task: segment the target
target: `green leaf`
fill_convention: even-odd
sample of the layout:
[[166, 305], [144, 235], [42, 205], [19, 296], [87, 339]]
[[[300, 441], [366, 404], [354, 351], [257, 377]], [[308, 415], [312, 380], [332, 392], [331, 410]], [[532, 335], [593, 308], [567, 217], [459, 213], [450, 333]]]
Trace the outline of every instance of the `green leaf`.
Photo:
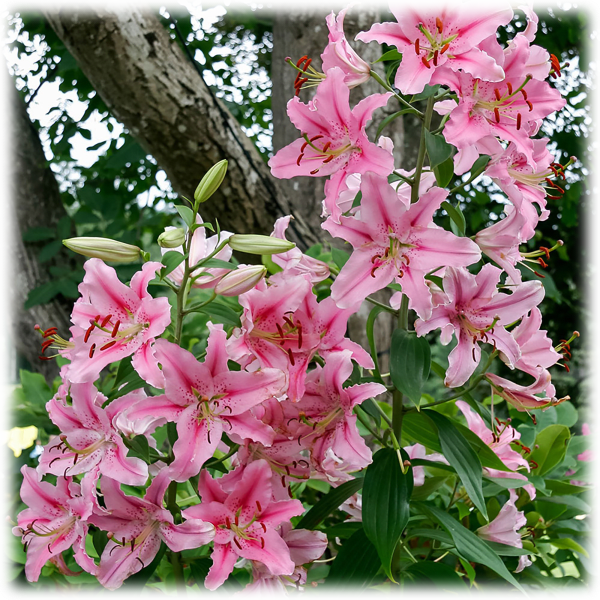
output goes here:
[[[426, 500], [428, 496], [441, 487], [449, 477], [446, 476], [427, 477], [423, 484], [414, 488], [412, 493], [411, 500], [419, 501], [420, 500]], [[410, 461], [415, 467], [414, 461]]]
[[201, 268], [220, 268], [232, 270], [236, 268], [236, 265], [230, 262], [214, 258], [211, 258], [201, 262]]
[[56, 238], [56, 232], [54, 229], [47, 227], [34, 227], [30, 228], [24, 232], [22, 238], [24, 242], [37, 242]]
[[537, 435], [535, 441], [535, 449], [528, 458], [539, 466], [532, 470], [536, 476], [542, 476], [550, 471], [555, 467], [560, 464], [564, 457], [570, 436], [569, 428], [564, 425], [549, 425]]
[[53, 395], [52, 391], [46, 382], [44, 376], [38, 373], [34, 373], [21, 369], [19, 373], [24, 395], [29, 403], [45, 408], [46, 403], [51, 399]]
[[[395, 450], [388, 448], [381, 448], [373, 457], [373, 461], [368, 467], [364, 478], [363, 495], [363, 527], [367, 536], [375, 546], [386, 574], [393, 581], [391, 570], [391, 564], [394, 550], [410, 516], [410, 499], [413, 487], [413, 476], [411, 467], [403, 474], [400, 462], [401, 458]], [[408, 460], [408, 455], [402, 450], [402, 460]]]
[[160, 548], [156, 556], [149, 565], [146, 566], [136, 573], [127, 578], [123, 584], [123, 588], [131, 588], [132, 591], [136, 589], [144, 586], [153, 574], [161, 561], [165, 553], [167, 547], [165, 543], [161, 542]]
[[92, 535], [93, 546], [100, 558], [108, 542], [107, 532], [94, 527]]
[[380, 560], [375, 546], [370, 542], [362, 528], [352, 535], [342, 546], [331, 566], [329, 574], [325, 582], [325, 586], [340, 585], [356, 587], [365, 587], [372, 583], [380, 568]]
[[347, 521], [345, 522], [339, 523], [323, 530], [330, 539], [337, 537], [344, 539], [351, 537], [357, 530], [362, 528], [362, 523], [353, 521]]
[[227, 325], [232, 325], [237, 327], [241, 326], [239, 314], [231, 308], [223, 303], [217, 301], [213, 301], [207, 305], [198, 309], [197, 312], [208, 315], [214, 323], [221, 323]]
[[296, 526], [296, 529], [315, 529], [320, 522], [340, 506], [340, 505], [363, 487], [363, 478], [356, 478], [341, 485], [333, 489], [319, 500], [304, 516]]
[[161, 261], [164, 266], [160, 271], [159, 275], [162, 280], [165, 277], [181, 264], [185, 260], [185, 256], [179, 252], [175, 251], [167, 251], [162, 257]]
[[132, 364], [132, 357], [130, 356], [121, 360], [118, 367], [113, 386], [113, 390], [117, 389], [121, 383], [125, 381], [134, 371]]
[[486, 504], [484, 499], [482, 487], [482, 466], [478, 456], [467, 441], [448, 418], [434, 411], [429, 411], [429, 415], [438, 428], [438, 433], [443, 455], [456, 470], [469, 497], [485, 518], [488, 521]]
[[464, 215], [461, 210], [459, 206], [454, 206], [448, 202], [445, 201], [441, 203], [441, 207], [447, 212], [451, 220], [454, 224], [456, 226], [458, 235], [465, 236], [466, 228], [466, 223]]
[[439, 187], [444, 188], [452, 181], [454, 174], [454, 162], [452, 156], [433, 168], [434, 173], [437, 183]]
[[486, 543], [475, 534], [463, 526], [455, 519], [437, 507], [422, 504], [418, 508], [443, 527], [451, 536], [459, 553], [468, 561], [485, 565], [494, 571], [524, 593], [523, 589], [506, 567], [503, 561], [493, 551]]
[[447, 533], [440, 529], [417, 528], [407, 532], [406, 539], [415, 538], [420, 538], [431, 539], [436, 540], [448, 545], [453, 546], [454, 544], [453, 540]]
[[398, 117], [407, 114], [414, 114], [418, 115], [417, 109], [406, 108], [391, 114], [382, 120], [377, 129], [376, 133], [375, 140], [377, 140], [385, 128], [394, 120]]
[[336, 248], [332, 248], [332, 257], [335, 264], [341, 270], [350, 257], [348, 253], [340, 249]]
[[374, 364], [373, 372], [377, 380], [383, 383], [383, 382], [379, 368], [377, 352], [374, 335], [374, 325], [377, 317], [384, 309], [378, 306], [374, 306], [371, 310], [368, 317], [366, 325], [366, 332], [371, 354]]
[[407, 436], [412, 441], [417, 442], [423, 445], [427, 448], [435, 452], [442, 452], [441, 446], [439, 440], [436, 427], [432, 420], [423, 412], [409, 412], [404, 415], [403, 421], [402, 432], [403, 436]]
[[194, 224], [193, 211], [188, 207], [184, 205], [176, 205], [175, 207], [181, 217], [186, 224], [190, 229]]
[[411, 98], [411, 103], [416, 102], [414, 101], [424, 100], [436, 94], [440, 87], [440, 85], [436, 85], [432, 86], [428, 84], [426, 84], [423, 91], [420, 93], [413, 95], [412, 100]]
[[549, 479], [545, 479], [546, 489], [550, 490], [553, 494], [560, 495], [566, 495], [577, 494], [588, 491], [591, 489], [590, 487], [574, 485], [564, 481]]
[[410, 398], [415, 405], [419, 405], [423, 388], [429, 376], [431, 362], [430, 345], [424, 337], [418, 337], [415, 332], [410, 332], [399, 328], [393, 331], [390, 352], [390, 367], [391, 377], [395, 387], [402, 393]]
[[444, 563], [438, 563], [431, 561], [422, 561], [412, 564], [402, 572], [404, 575], [415, 581], [426, 582], [431, 582], [436, 586], [444, 589], [453, 588], [456, 586], [465, 586], [463, 579], [452, 567]]
[[484, 540], [487, 545], [499, 556], [520, 556], [532, 554], [529, 550], [508, 545], [500, 543]]
[[561, 549], [568, 550], [572, 550], [581, 554], [587, 558], [589, 558], [588, 552], [579, 544], [573, 540], [569, 538], [554, 538], [556, 539], [543, 540], [544, 543], [549, 543], [555, 547]]
[[490, 156], [486, 155], [480, 155], [478, 159], [476, 160], [471, 169], [471, 173], [474, 173], [485, 167], [489, 162], [491, 158]]
[[375, 61], [373, 62], [376, 63], [386, 61], [401, 60], [402, 56], [396, 49], [391, 49], [383, 54], [382, 56]]
[[38, 254], [38, 260], [41, 264], [50, 260], [61, 250], [62, 246], [62, 240], [56, 240], [47, 244], [42, 248]]
[[402, 572], [402, 581], [403, 597], [412, 600], [429, 600], [440, 597], [438, 588], [425, 573], [408, 569]]
[[150, 462], [150, 453], [149, 444], [147, 438], [143, 435], [138, 435], [131, 439], [125, 437], [123, 438], [125, 445], [132, 450], [134, 454], [141, 458], [148, 463]]
[[429, 155], [430, 166], [433, 168], [449, 159], [453, 155], [454, 149], [450, 144], [448, 144], [443, 136], [439, 134], [433, 134], [425, 129], [425, 141], [428, 157]]
[[212, 562], [209, 558], [196, 558], [190, 562], [190, 568], [192, 571], [192, 576], [196, 582], [202, 593], [202, 600], [228, 600], [237, 592], [242, 592], [242, 587], [237, 580], [232, 574], [228, 577], [224, 584], [214, 591], [207, 589], [204, 583]]

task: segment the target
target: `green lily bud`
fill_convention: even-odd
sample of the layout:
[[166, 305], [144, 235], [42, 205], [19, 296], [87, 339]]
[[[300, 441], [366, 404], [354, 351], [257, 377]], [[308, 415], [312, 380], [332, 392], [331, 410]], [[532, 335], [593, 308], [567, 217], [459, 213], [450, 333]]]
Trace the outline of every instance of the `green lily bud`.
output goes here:
[[183, 245], [185, 238], [185, 231], [181, 228], [169, 228], [159, 235], [158, 239], [158, 243], [160, 247], [165, 248], [177, 248]]
[[68, 239], [62, 241], [65, 246], [74, 252], [90, 258], [98, 258], [105, 261], [120, 263], [134, 262], [140, 258], [142, 251], [139, 247], [113, 240], [108, 238], [94, 237], [77, 237]]
[[194, 194], [195, 201], [199, 204], [206, 201], [217, 191], [223, 180], [227, 171], [228, 164], [228, 160], [222, 160], [209, 169], [197, 187]]
[[228, 243], [231, 249], [251, 254], [264, 255], [272, 255], [286, 252], [295, 247], [295, 243], [279, 238], [267, 236], [250, 234], [246, 235], [242, 234], [234, 234], [228, 239]]

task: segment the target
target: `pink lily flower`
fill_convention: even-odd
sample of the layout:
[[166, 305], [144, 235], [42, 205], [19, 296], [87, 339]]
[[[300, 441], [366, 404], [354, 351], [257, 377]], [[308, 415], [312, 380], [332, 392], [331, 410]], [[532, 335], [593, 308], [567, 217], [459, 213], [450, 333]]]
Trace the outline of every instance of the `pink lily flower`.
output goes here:
[[86, 275], [79, 287], [81, 298], [74, 304], [71, 320], [79, 329], [79, 334], [74, 336], [74, 347], [71, 353], [71, 364], [68, 370], [68, 378], [75, 383], [93, 382], [104, 367], [133, 354], [133, 367], [143, 376], [153, 373], [152, 356], [148, 346], [170, 325], [170, 306], [167, 298], [154, 298], [147, 292], [147, 285], [162, 266], [159, 262], [148, 262], [133, 276], [129, 287], [120, 282], [114, 269], [98, 259], [92, 258], [85, 262]]
[[209, 543], [214, 539], [215, 531], [212, 524], [193, 518], [187, 519], [183, 523], [176, 525], [170, 512], [163, 507], [163, 500], [166, 489], [170, 482], [167, 469], [163, 469], [154, 479], [143, 498], [125, 495], [117, 482], [107, 477], [101, 479], [101, 489], [107, 509], [99, 509], [89, 517], [89, 522], [108, 532], [109, 541], [102, 554], [98, 571], [98, 581], [105, 587], [111, 590], [119, 588], [128, 577], [139, 571], [153, 560], [159, 549], [162, 540], [174, 552], [196, 548]]
[[95, 477], [84, 477], [80, 485], [70, 477], [57, 477], [56, 487], [48, 482], [39, 481], [33, 468], [24, 465], [21, 469], [23, 480], [20, 492], [21, 498], [28, 508], [20, 512], [17, 518], [17, 526], [13, 528], [13, 534], [21, 537], [27, 551], [25, 574], [28, 580], [34, 582], [38, 580], [42, 569], [48, 560], [58, 560], [60, 565], [64, 564], [61, 553], [73, 546], [75, 560], [86, 571], [95, 575], [97, 570], [95, 563], [85, 551], [85, 540], [88, 530], [87, 522], [95, 503]]
[[107, 399], [91, 383], [71, 384], [69, 392], [72, 402], [70, 406], [65, 399], [56, 395], [47, 403], [46, 408], [53, 423], [61, 430], [62, 434], [46, 445], [40, 457], [37, 469], [40, 476], [49, 473], [56, 475], [77, 475], [92, 471], [97, 465], [99, 473], [129, 485], [144, 485], [148, 477], [148, 468], [146, 463], [140, 459], [127, 456], [127, 451], [120, 434], [111, 423], [119, 407], [110, 404], [103, 410], [102, 405]]
[[[509, 500], [501, 509], [495, 519], [486, 525], [477, 529], [476, 533], [482, 538], [491, 541], [519, 548], [523, 548], [522, 539], [518, 531], [526, 525], [527, 520], [523, 512], [518, 510], [515, 505], [518, 498], [517, 493], [513, 490], [509, 490], [510, 494]], [[520, 558], [518, 569], [514, 572], [520, 572], [526, 566], [532, 562], [521, 560], [527, 556]]]
[[551, 382], [551, 377], [549, 372], [544, 369], [539, 369], [536, 381], [528, 386], [521, 386], [492, 373], [486, 373], [486, 378], [494, 387], [495, 392], [502, 397], [519, 411], [527, 411], [530, 409], [545, 408], [569, 399], [569, 395], [560, 399], [556, 399], [555, 388]]
[[345, 338], [347, 320], [354, 310], [340, 310], [329, 297], [318, 304], [308, 274], [277, 279], [272, 286], [263, 281], [252, 290], [240, 296], [239, 301], [244, 309], [241, 319], [242, 325], [227, 342], [230, 358], [251, 369], [258, 365], [264, 368], [275, 368], [284, 372], [288, 378], [287, 396], [294, 401], [303, 396], [305, 375], [310, 361], [318, 350], [324, 358], [330, 352], [346, 349], [351, 349], [355, 360], [366, 368], [373, 368], [372, 360], [367, 352], [357, 344]]
[[[214, 252], [217, 246], [233, 234], [227, 231], [221, 231], [219, 236], [215, 235], [207, 238], [205, 226], [200, 226], [193, 232], [190, 248], [189, 260], [191, 267]], [[192, 272], [193, 282], [192, 287], [207, 289], [213, 288], [229, 270], [222, 268], [198, 268]], [[183, 263], [175, 268], [167, 277], [175, 284], [180, 285], [183, 279], [184, 267]], [[233, 250], [227, 245], [217, 253], [214, 258], [225, 261], [229, 261]], [[170, 251], [176, 251], [183, 254], [183, 248], [160, 248], [163, 255]], [[203, 225], [203, 221], [199, 213], [196, 217], [196, 224]], [[167, 227], [165, 231], [176, 229], [173, 227]]]
[[[562, 189], [553, 182], [550, 178], [556, 175], [562, 176], [562, 166], [554, 162], [552, 154], [547, 149], [548, 138], [532, 140], [533, 148], [532, 154], [534, 163], [530, 163], [524, 153], [519, 151], [514, 143], [510, 143], [506, 149], [499, 155], [494, 157], [484, 172], [507, 194], [524, 218], [521, 234], [523, 242], [529, 240], [534, 234], [538, 221], [545, 221], [549, 215], [546, 205], [547, 185], [556, 194], [562, 194]], [[535, 203], [540, 208], [540, 215], [536, 209]]]
[[[583, 452], [576, 456], [577, 460], [585, 462], [589, 462], [594, 460], [594, 453], [592, 449], [588, 448]], [[590, 436], [590, 429], [588, 423], [583, 423], [581, 428], [583, 436]]]
[[349, 44], [344, 34], [343, 23], [347, 9], [347, 7], [338, 13], [337, 18], [333, 11], [327, 16], [326, 20], [329, 31], [329, 42], [324, 51], [321, 55], [323, 71], [327, 74], [331, 68], [338, 67], [345, 73], [344, 83], [351, 89], [369, 80], [371, 70], [369, 64], [362, 59]]
[[452, 112], [443, 132], [446, 141], [461, 150], [474, 144], [486, 136], [493, 136], [513, 143], [516, 150], [524, 154], [528, 163], [535, 166], [534, 146], [530, 136], [537, 132], [541, 120], [553, 112], [560, 110], [566, 102], [561, 96], [560, 92], [544, 81], [536, 79], [526, 79], [531, 70], [528, 65], [531, 55], [537, 56], [536, 47], [530, 45], [525, 36], [517, 36], [504, 52], [504, 64], [505, 78], [498, 83], [491, 83], [474, 77], [466, 73], [453, 73], [446, 69], [443, 74], [445, 84], [458, 93], [459, 99], [458, 106], [453, 100], [440, 102], [435, 106], [438, 112]]
[[328, 541], [325, 533], [318, 531], [311, 531], [303, 529], [292, 529], [291, 523], [285, 521], [279, 528], [279, 533], [289, 549], [291, 559], [296, 566], [291, 576], [283, 576], [273, 575], [263, 563], [252, 561], [252, 570], [253, 582], [245, 587], [247, 591], [285, 592], [285, 586], [292, 586], [298, 589], [307, 582], [307, 570], [301, 566], [321, 557], [327, 546]]
[[201, 472], [199, 483], [199, 492], [202, 498], [202, 503], [182, 511], [183, 517], [198, 519], [212, 523], [216, 529], [212, 556], [213, 564], [205, 581], [205, 586], [210, 590], [214, 590], [221, 586], [230, 574], [238, 557], [263, 563], [273, 575], [291, 575], [294, 571], [295, 565], [290, 556], [290, 549], [276, 530], [277, 526], [293, 517], [302, 514], [304, 510], [301, 502], [297, 500], [289, 500], [278, 502], [272, 502], [271, 472], [266, 461], [258, 460], [245, 467], [242, 478], [234, 490], [228, 494], [222, 488], [218, 479], [213, 479], [206, 469]]
[[506, 217], [488, 227], [477, 232], [474, 240], [484, 254], [490, 258], [506, 272], [513, 283], [520, 284], [522, 280], [521, 272], [515, 266], [524, 259], [519, 250], [519, 245], [525, 241], [522, 237], [521, 232], [525, 223], [525, 217], [512, 207], [508, 207]]
[[472, 275], [465, 269], [448, 268], [444, 277], [444, 290], [449, 300], [447, 304], [436, 306], [428, 320], [416, 320], [415, 329], [420, 336], [441, 327], [441, 343], [446, 346], [450, 341], [454, 332], [459, 343], [449, 354], [449, 367], [446, 373], [445, 385], [451, 387], [462, 386], [474, 372], [481, 358], [481, 352], [478, 342], [489, 343], [503, 353], [509, 367], [513, 369], [520, 356], [520, 350], [516, 341], [504, 327], [520, 318], [540, 303], [544, 296], [544, 288], [539, 281], [531, 281], [520, 284], [510, 295], [499, 292], [497, 288], [502, 271], [491, 264], [485, 264], [477, 275]]
[[521, 355], [515, 366], [517, 368], [535, 377], [539, 374], [540, 368], [547, 369], [557, 363], [563, 357], [554, 348], [551, 341], [547, 336], [546, 330], [540, 330], [542, 322], [542, 316], [540, 310], [536, 306], [524, 317], [519, 325], [510, 332], [519, 345], [521, 351]]
[[328, 70], [326, 79], [319, 84], [314, 99], [305, 105], [296, 96], [288, 102], [287, 109], [288, 115], [293, 123], [302, 133], [302, 137], [277, 152], [269, 161], [272, 173], [276, 177], [286, 179], [299, 175], [314, 176], [327, 176], [339, 171], [362, 173], [372, 171], [386, 177], [394, 168], [392, 154], [370, 142], [365, 132], [366, 124], [370, 121], [374, 110], [386, 105], [391, 93], [369, 95], [351, 110], [349, 106], [349, 89], [345, 83], [345, 74], [338, 66]]
[[[327, 217], [339, 225], [341, 216], [353, 216], [360, 210], [360, 206], [353, 207], [356, 196], [360, 190], [361, 178], [360, 174], [337, 172], [325, 183], [325, 197], [323, 205], [322, 217]], [[399, 199], [404, 203], [407, 209], [410, 207], [411, 188], [407, 183], [395, 182], [390, 185], [397, 194]], [[422, 173], [419, 189], [419, 196], [421, 196], [437, 183], [433, 172]], [[407, 171], [399, 169], [395, 170], [402, 175], [409, 177], [414, 174], [414, 169]], [[391, 140], [381, 137], [378, 143], [385, 139], [391, 144]]]
[[[409, 456], [409, 459], [421, 459], [448, 464], [447, 459], [442, 454], [436, 453], [427, 454], [426, 449], [422, 444], [417, 443], [411, 446], [407, 446], [403, 448]], [[412, 473], [413, 471], [413, 476], [414, 486], [417, 487], [423, 485], [425, 481], [425, 474], [424, 467], [420, 466], [413, 466]]]
[[156, 340], [156, 354], [165, 378], [165, 395], [151, 398], [138, 402], [129, 412], [129, 418], [133, 420], [150, 416], [160, 416], [177, 423], [178, 438], [173, 447], [175, 458], [170, 465], [170, 476], [177, 481], [185, 481], [199, 472], [204, 462], [212, 457], [220, 441], [226, 424], [228, 432], [268, 445], [273, 442], [274, 431], [254, 417], [250, 409], [264, 401], [281, 393], [285, 379], [281, 371], [274, 369], [265, 369], [251, 373], [243, 371], [230, 371], [227, 364], [226, 335], [222, 327], [211, 325], [205, 361], [201, 364], [191, 353], [164, 339]]
[[426, 84], [433, 83], [432, 79], [438, 69], [457, 71], [460, 70], [487, 81], [500, 81], [504, 74], [502, 68], [492, 57], [477, 47], [484, 39], [496, 34], [498, 27], [505, 25], [512, 19], [513, 14], [510, 7], [494, 11], [474, 13], [473, 8], [464, 6], [454, 7], [445, 6], [435, 10], [401, 7], [390, 2], [390, 9], [398, 23], [391, 22], [374, 24], [368, 32], [361, 32], [355, 38], [364, 42], [375, 41], [395, 46], [402, 54], [402, 60], [396, 74], [395, 85], [404, 94], [414, 94], [422, 92]]
[[359, 384], [344, 388], [343, 385], [351, 375], [353, 368], [350, 350], [329, 354], [324, 367], [318, 366], [306, 376], [306, 392], [297, 405], [300, 412], [300, 418], [312, 426], [312, 431], [308, 435], [311, 452], [311, 460], [316, 470], [327, 477], [327, 472], [323, 467], [328, 449], [343, 462], [345, 471], [355, 471], [365, 467], [372, 461], [372, 455], [358, 431], [353, 408], [368, 398], [377, 396], [386, 392], [385, 386], [377, 383], [369, 383]]
[[[466, 418], [469, 429], [475, 433], [500, 459], [512, 472], [484, 467], [482, 471], [490, 477], [527, 480], [526, 476], [515, 471], [524, 466], [529, 473], [530, 469], [529, 462], [518, 452], [511, 447], [511, 443], [518, 444], [521, 434], [506, 422], [502, 422], [497, 419], [498, 427], [493, 423], [494, 431], [489, 429], [481, 417], [464, 401], [458, 400], [456, 404]], [[532, 501], [537, 496], [534, 484], [528, 484], [522, 487], [527, 491]]]
[[466, 238], [460, 238], [434, 224], [432, 220], [433, 215], [449, 192], [434, 186], [414, 204], [407, 208], [384, 177], [380, 177], [372, 173], [366, 173], [361, 180], [362, 198], [359, 217], [341, 217], [339, 224], [327, 220], [322, 226], [335, 237], [344, 239], [352, 244], [354, 251], [331, 287], [333, 299], [340, 308], [348, 308], [357, 304], [370, 294], [385, 287], [394, 280], [402, 285], [403, 291], [409, 298], [409, 307], [413, 309], [423, 318], [428, 318], [431, 313], [431, 296], [424, 279], [426, 273], [442, 265], [465, 266], [480, 260], [480, 252], [476, 244]]
[[[311, 283], [318, 283], [328, 278], [330, 274], [328, 265], [322, 261], [316, 259], [301, 252], [299, 248], [295, 247], [285, 253], [275, 254], [271, 257], [274, 263], [283, 269], [283, 275], [276, 274], [270, 278], [275, 282], [282, 277], [307, 274], [310, 278]], [[286, 240], [285, 234], [292, 216], [286, 216], [280, 218], [275, 221], [274, 230], [270, 236]]]

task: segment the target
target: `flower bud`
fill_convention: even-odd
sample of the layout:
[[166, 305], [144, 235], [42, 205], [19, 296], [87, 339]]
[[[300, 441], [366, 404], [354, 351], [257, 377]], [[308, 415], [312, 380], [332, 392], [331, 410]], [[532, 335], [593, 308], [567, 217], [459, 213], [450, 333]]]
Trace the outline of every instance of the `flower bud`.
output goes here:
[[287, 240], [268, 236], [250, 234], [246, 235], [242, 234], [234, 234], [228, 240], [229, 246], [234, 250], [245, 252], [250, 254], [267, 255], [277, 254], [289, 251], [296, 246], [294, 243]]
[[108, 238], [94, 237], [77, 237], [63, 240], [63, 244], [72, 251], [90, 258], [98, 258], [105, 261], [121, 263], [133, 262], [140, 258], [142, 251], [139, 247], [113, 240]]
[[242, 266], [224, 276], [217, 284], [215, 288], [216, 293], [223, 296], [236, 296], [250, 290], [256, 286], [266, 273], [267, 269], [262, 265], [250, 265], [248, 266]]
[[222, 160], [209, 169], [197, 187], [194, 194], [195, 201], [199, 204], [206, 201], [217, 191], [223, 180], [227, 171], [228, 164], [228, 160]]
[[185, 240], [185, 231], [181, 228], [169, 228], [159, 235], [158, 239], [158, 243], [160, 247], [165, 248], [177, 248], [182, 246]]

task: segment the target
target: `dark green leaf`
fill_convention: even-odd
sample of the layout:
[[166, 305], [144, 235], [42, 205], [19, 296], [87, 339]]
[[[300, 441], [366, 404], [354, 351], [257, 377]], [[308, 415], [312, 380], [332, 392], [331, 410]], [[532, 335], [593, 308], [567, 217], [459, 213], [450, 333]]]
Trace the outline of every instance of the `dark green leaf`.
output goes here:
[[197, 312], [208, 315], [214, 323], [221, 323], [227, 325], [231, 325], [239, 327], [241, 324], [239, 314], [237, 313], [231, 308], [223, 303], [216, 301], [214, 301], [203, 307], [199, 308]]
[[324, 584], [328, 587], [334, 585], [339, 586], [366, 587], [372, 583], [380, 568], [380, 560], [376, 549], [367, 537], [362, 527], [352, 535], [342, 546], [331, 566], [331, 570]]
[[201, 265], [202, 268], [220, 268], [232, 270], [236, 268], [236, 265], [230, 262], [214, 258], [210, 258], [210, 259], [203, 261]]
[[412, 441], [417, 442], [423, 445], [427, 448], [435, 452], [442, 452], [441, 447], [437, 433], [437, 429], [435, 425], [425, 412], [409, 412], [404, 415], [402, 432], [403, 436], [407, 436]]
[[22, 237], [24, 242], [35, 242], [47, 240], [56, 238], [56, 232], [54, 229], [46, 227], [33, 227], [35, 228], [30, 228], [24, 232]]
[[409, 467], [406, 473], [402, 472], [400, 460], [408, 460], [408, 455], [402, 450], [402, 459], [395, 450], [388, 448], [381, 448], [373, 457], [373, 461], [367, 469], [363, 489], [363, 525], [365, 533], [377, 549], [381, 562], [388, 577], [393, 580], [391, 569], [391, 563], [394, 550], [410, 516], [410, 499], [413, 487], [412, 467]]
[[41, 264], [50, 260], [61, 250], [62, 246], [62, 240], [55, 240], [45, 245], [40, 251], [38, 255], [38, 260]]
[[[426, 500], [428, 496], [438, 489], [445, 483], [448, 478], [447, 476], [436, 476], [426, 478], [423, 484], [414, 488], [412, 493], [411, 500], [419, 501], [420, 500]], [[413, 466], [417, 466], [412, 460], [411, 462]]]
[[296, 526], [296, 529], [314, 529], [318, 526], [320, 522], [340, 506], [340, 505], [363, 487], [363, 478], [356, 478], [341, 485], [333, 489], [316, 503], [304, 516]]
[[454, 174], [454, 162], [452, 156], [433, 168], [436, 181], [439, 187], [444, 188], [452, 181]]
[[487, 510], [482, 489], [482, 465], [477, 455], [467, 441], [448, 418], [434, 411], [428, 411], [430, 417], [437, 426], [442, 452], [450, 464], [456, 470], [469, 497], [487, 520]]
[[24, 395], [27, 401], [33, 405], [45, 408], [46, 403], [51, 399], [53, 395], [52, 391], [47, 384], [44, 376], [38, 373], [34, 373], [21, 369], [19, 373]]
[[441, 525], [452, 537], [458, 551], [466, 560], [485, 565], [494, 571], [521, 591], [524, 591], [520, 585], [506, 567], [503, 561], [493, 551], [486, 543], [475, 534], [463, 526], [455, 519], [440, 509], [436, 507], [428, 505], [419, 505], [419, 509]]
[[465, 584], [461, 576], [450, 566], [444, 563], [438, 563], [431, 561], [423, 561], [412, 564], [402, 573], [415, 581], [425, 582], [423, 581], [432, 582], [435, 586], [443, 589], [454, 588], [454, 586], [460, 586], [464, 588]]
[[450, 546], [455, 545], [450, 535], [444, 531], [440, 529], [435, 529], [419, 528], [408, 531], [407, 535], [407, 539], [414, 538], [420, 538], [431, 539], [439, 541]]
[[213, 591], [206, 589], [204, 583], [212, 562], [209, 558], [196, 558], [190, 562], [190, 568], [192, 571], [192, 576], [198, 585], [202, 594], [202, 600], [228, 600], [237, 592], [242, 592], [242, 587], [234, 576], [230, 575], [222, 586]]
[[456, 233], [461, 236], [465, 236], [466, 228], [466, 223], [464, 215], [461, 210], [459, 206], [452, 206], [449, 202], [445, 201], [441, 203], [441, 207], [447, 212], [452, 222], [453, 222], [457, 229]]
[[335, 264], [341, 270], [350, 257], [348, 253], [340, 249], [336, 248], [332, 248], [332, 257]]
[[490, 156], [484, 155], [480, 155], [478, 159], [476, 160], [471, 169], [471, 173], [474, 173], [485, 167], [489, 163], [490, 159]]
[[362, 523], [354, 521], [346, 521], [332, 526], [324, 529], [324, 531], [330, 540], [338, 537], [342, 539], [346, 539], [353, 535], [357, 530], [362, 528]]
[[176, 205], [175, 207], [178, 212], [188, 227], [192, 227], [194, 223], [193, 216], [193, 211], [189, 207], [182, 205]]
[[132, 356], [124, 358], [120, 361], [115, 378], [113, 386], [113, 390], [119, 387], [122, 382], [129, 376], [134, 372], [132, 364]]
[[391, 377], [395, 388], [410, 398], [415, 405], [419, 405], [423, 388], [429, 376], [431, 361], [430, 347], [428, 341], [423, 337], [418, 337], [415, 332], [410, 332], [399, 328], [393, 331], [390, 352], [390, 367]]
[[127, 578], [123, 584], [123, 588], [132, 588], [132, 590], [136, 588], [142, 587], [146, 584], [157, 568], [163, 557], [167, 548], [165, 543], [161, 542], [160, 548], [156, 556], [149, 565], [146, 566], [136, 573]]
[[107, 532], [106, 531], [95, 528], [92, 535], [93, 546], [97, 553], [100, 558], [108, 542]]
[[68, 239], [71, 235], [71, 226], [72, 222], [70, 217], [67, 215], [60, 219], [57, 225], [57, 235], [58, 239]]
[[374, 364], [374, 368], [373, 373], [378, 381], [383, 382], [379, 368], [377, 352], [374, 335], [374, 325], [377, 317], [384, 309], [378, 306], [374, 306], [371, 310], [368, 317], [366, 325], [366, 332], [371, 354]]
[[414, 101], [424, 100], [436, 94], [440, 87], [438, 84], [433, 86], [426, 84], [423, 91], [420, 93], [413, 95], [412, 100], [411, 98], [411, 103], [416, 102]]
[[553, 494], [560, 495], [565, 495], [578, 494], [589, 490], [592, 488], [583, 486], [575, 485], [563, 481], [550, 479], [545, 479], [546, 489], [550, 490]]
[[402, 55], [395, 49], [391, 49], [386, 52], [379, 58], [375, 61], [374, 62], [376, 63], [386, 61], [401, 60]]
[[175, 251], [170, 251], [165, 253], [162, 257], [161, 261], [164, 266], [160, 271], [160, 278], [162, 279], [170, 273], [185, 260], [185, 256], [179, 252]]
[[499, 556], [521, 556], [531, 554], [529, 550], [495, 542], [484, 540], [487, 545]]
[[443, 136], [439, 134], [433, 134], [426, 130], [425, 131], [425, 141], [428, 157], [429, 155], [430, 166], [433, 168], [441, 164], [451, 157], [454, 150], [452, 145], [448, 144]]
[[133, 455], [138, 457], [148, 463], [150, 462], [150, 451], [148, 442], [147, 438], [143, 435], [138, 435], [131, 439], [123, 437], [125, 445], [133, 451]]
[[408, 569], [402, 572], [402, 586], [404, 593], [404, 598], [410, 598], [410, 600], [430, 600], [433, 598], [439, 598], [439, 591], [431, 579], [424, 573]]
[[569, 428], [564, 425], [550, 425], [544, 429], [536, 436], [535, 443], [535, 448], [528, 459], [538, 465], [533, 471], [535, 475], [542, 476], [549, 472], [563, 460], [570, 437]]

